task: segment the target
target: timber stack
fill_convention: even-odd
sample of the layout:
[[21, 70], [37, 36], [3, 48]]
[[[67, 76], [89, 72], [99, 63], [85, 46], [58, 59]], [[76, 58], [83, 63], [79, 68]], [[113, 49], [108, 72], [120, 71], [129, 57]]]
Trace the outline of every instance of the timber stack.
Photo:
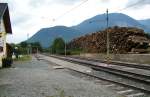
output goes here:
[[143, 53], [147, 52], [147, 48], [149, 47], [150, 43], [150, 35], [146, 33], [141, 29], [140, 29], [133, 27], [118, 27], [117, 26], [110, 28], [106, 29], [103, 31], [101, 31], [87, 35], [79, 37], [79, 38], [74, 39], [69, 43], [68, 44], [68, 48], [72, 49], [79, 48], [85, 50], [90, 53], [103, 53], [107, 51], [107, 46], [106, 48], [107, 42], [106, 43], [107, 38], [107, 31], [109, 34], [110, 48], [110, 52], [113, 53]]

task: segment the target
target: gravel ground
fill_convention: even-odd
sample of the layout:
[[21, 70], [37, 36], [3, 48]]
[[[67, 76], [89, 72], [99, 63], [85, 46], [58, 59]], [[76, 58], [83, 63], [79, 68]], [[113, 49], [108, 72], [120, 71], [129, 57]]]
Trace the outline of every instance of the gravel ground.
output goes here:
[[13, 68], [0, 69], [0, 97], [121, 97], [112, 91], [100, 85], [97, 85], [92, 82], [81, 79], [70, 74], [64, 69], [53, 69], [54, 64], [47, 62], [43, 60], [38, 61], [33, 57], [32, 61], [28, 62], [18, 62], [13, 65], [15, 67]]

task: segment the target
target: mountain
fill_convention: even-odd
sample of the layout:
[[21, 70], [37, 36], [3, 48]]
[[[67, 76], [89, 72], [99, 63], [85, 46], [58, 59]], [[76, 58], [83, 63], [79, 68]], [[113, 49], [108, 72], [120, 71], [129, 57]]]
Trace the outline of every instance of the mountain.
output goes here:
[[[100, 30], [104, 30], [106, 27], [106, 14], [100, 14], [102, 15], [98, 15], [86, 20], [75, 26], [69, 27], [61, 26], [57, 26], [49, 28], [44, 28], [39, 31], [28, 40], [27, 42], [40, 42], [43, 48], [44, 47], [48, 47], [52, 44], [53, 40], [57, 37], [61, 37], [67, 41], [73, 40], [72, 39], [82, 35], [88, 34], [94, 32], [96, 32]], [[108, 23], [109, 23], [109, 27], [117, 26], [124, 27], [135, 27], [143, 29], [146, 32], [150, 32], [150, 27], [148, 26], [150, 22], [149, 22], [150, 20], [143, 20], [139, 21], [132, 18], [127, 15], [120, 13], [111, 13], [107, 16], [109, 16], [109, 20]]]
[[62, 26], [57, 26], [49, 28], [44, 28], [40, 30], [28, 40], [26, 41], [30, 43], [35, 42], [40, 42], [41, 46], [45, 48], [49, 47], [51, 45], [55, 38], [59, 37], [63, 37], [62, 38], [66, 40], [64, 41], [68, 41], [72, 39], [81, 35], [81, 32], [78, 31], [68, 27]]
[[146, 19], [144, 20], [138, 20], [140, 23], [148, 27], [149, 29], [150, 27], [150, 19]]
[[[108, 20], [109, 26], [110, 27], [116, 26], [125, 27], [135, 27], [143, 29], [147, 32], [147, 31], [150, 32], [150, 29], [144, 25], [142, 24], [138, 21], [132, 18], [127, 15], [120, 13], [111, 13], [107, 16], [109, 16], [109, 22]], [[80, 30], [80, 31], [85, 33], [96, 32], [100, 30], [104, 30], [106, 27], [106, 14], [100, 14], [102, 15], [98, 15], [92, 18], [88, 19], [84, 21], [78, 25], [72, 27], [73, 29], [77, 29]]]

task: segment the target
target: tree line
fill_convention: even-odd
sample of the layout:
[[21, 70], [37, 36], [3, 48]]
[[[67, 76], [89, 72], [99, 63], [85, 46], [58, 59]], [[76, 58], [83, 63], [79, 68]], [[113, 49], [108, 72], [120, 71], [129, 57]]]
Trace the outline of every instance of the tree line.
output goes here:
[[64, 42], [66, 41], [62, 38], [60, 37], [56, 37], [58, 38], [55, 38], [51, 45], [50, 44], [49, 48], [43, 48], [39, 42], [28, 43], [27, 41], [24, 41], [18, 44], [11, 44], [12, 47], [15, 51], [16, 46], [17, 48], [18, 55], [19, 54], [27, 54], [31, 53], [44, 52], [54, 54], [65, 55], [65, 46], [66, 48], [66, 53], [67, 55], [74, 54], [78, 54], [83, 51], [80, 49], [75, 48], [77, 49], [69, 49], [68, 45], [69, 44]]

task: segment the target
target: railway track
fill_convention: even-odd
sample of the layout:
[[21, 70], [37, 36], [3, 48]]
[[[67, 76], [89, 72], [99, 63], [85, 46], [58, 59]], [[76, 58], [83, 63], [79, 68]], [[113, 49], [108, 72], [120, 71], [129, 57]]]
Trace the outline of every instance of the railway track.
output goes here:
[[90, 67], [96, 70], [104, 71], [109, 73], [123, 77], [127, 77], [126, 78], [141, 82], [143, 82], [147, 84], [150, 84], [150, 76], [149, 75], [139, 74], [141, 73], [136, 73], [128, 71], [118, 69], [110, 67], [97, 65], [94, 63], [94, 64], [90, 61], [88, 61], [88, 62], [84, 60], [73, 59], [69, 60], [71, 59], [66, 59], [73, 62], [76, 62], [82, 64], [86, 64], [86, 67], [88, 65]]
[[138, 90], [149, 95], [150, 93], [150, 85], [149, 87], [150, 81], [150, 76], [148, 75], [141, 74], [139, 73], [135, 73], [127, 71], [117, 69], [105, 66], [97, 65], [99, 62], [97, 61], [93, 61], [92, 59], [92, 61], [88, 59], [89, 60], [84, 59], [68, 57], [60, 56], [50, 56], [52, 57], [63, 60], [71, 62], [80, 64], [86, 66], [88, 66], [99, 72], [104, 72], [108, 74], [110, 74], [115, 77], [115, 75], [117, 79], [117, 77], [124, 78], [122, 79], [128, 81], [131, 83], [127, 83], [121, 80], [121, 81], [111, 79], [111, 78], [103, 76], [98, 76], [101, 74], [91, 73], [93, 74], [89, 73], [85, 73], [77, 71], [75, 71], [86, 75], [89, 76], [102, 80], [110, 82], [116, 84], [126, 87], [133, 89]]
[[[106, 65], [106, 67], [104, 66], [96, 65], [96, 63], [92, 61], [83, 60], [66, 57], [54, 56], [52, 57], [58, 58], [62, 60], [65, 60], [66, 61], [78, 63], [85, 66], [88, 66], [94, 69], [94, 70], [106, 72], [110, 74], [115, 75], [120, 77], [125, 78], [129, 80], [131, 80], [137, 82], [139, 84], [141, 84], [139, 87], [132, 85], [129, 86], [128, 84], [123, 84], [125, 83], [119, 82], [113, 81], [115, 83], [121, 84], [121, 85], [128, 86], [135, 89], [137, 89], [143, 92], [145, 92], [149, 94], [150, 94], [150, 85], [149, 87], [150, 81], [150, 76], [148, 75], [141, 74], [139, 73], [135, 73], [127, 71], [117, 69], [108, 67]], [[111, 78], [110, 80], [106, 79], [108, 81], [112, 81]], [[145, 88], [146, 87], [148, 88]]]
[[[145, 64], [139, 65], [141, 64], [131, 63], [124, 62], [116, 61], [109, 61], [109, 65], [110, 64], [121, 66], [131, 67], [141, 69], [150, 70], [150, 65]], [[108, 63], [107, 60], [103, 60], [90, 58], [81, 57], [69, 56], [72, 58], [82, 59], [85, 60], [98, 62], [103, 63]]]
[[138, 92], [137, 89], [138, 88], [130, 86], [126, 84], [121, 83], [113, 81], [112, 80], [101, 77], [99, 77], [95, 75], [90, 74], [81, 72], [76, 70], [71, 70], [80, 74], [80, 77], [82, 73], [85, 77], [83, 77], [83, 79], [88, 80], [92, 81], [90, 80], [92, 79], [93, 81], [93, 77], [96, 84], [97, 82], [98, 84], [101, 83], [99, 84], [106, 86], [104, 87], [110, 88], [116, 91], [118, 94], [123, 95], [123, 97], [149, 97], [149, 95], [147, 92], [145, 95], [145, 91], [142, 90], [142, 91], [138, 89]]

